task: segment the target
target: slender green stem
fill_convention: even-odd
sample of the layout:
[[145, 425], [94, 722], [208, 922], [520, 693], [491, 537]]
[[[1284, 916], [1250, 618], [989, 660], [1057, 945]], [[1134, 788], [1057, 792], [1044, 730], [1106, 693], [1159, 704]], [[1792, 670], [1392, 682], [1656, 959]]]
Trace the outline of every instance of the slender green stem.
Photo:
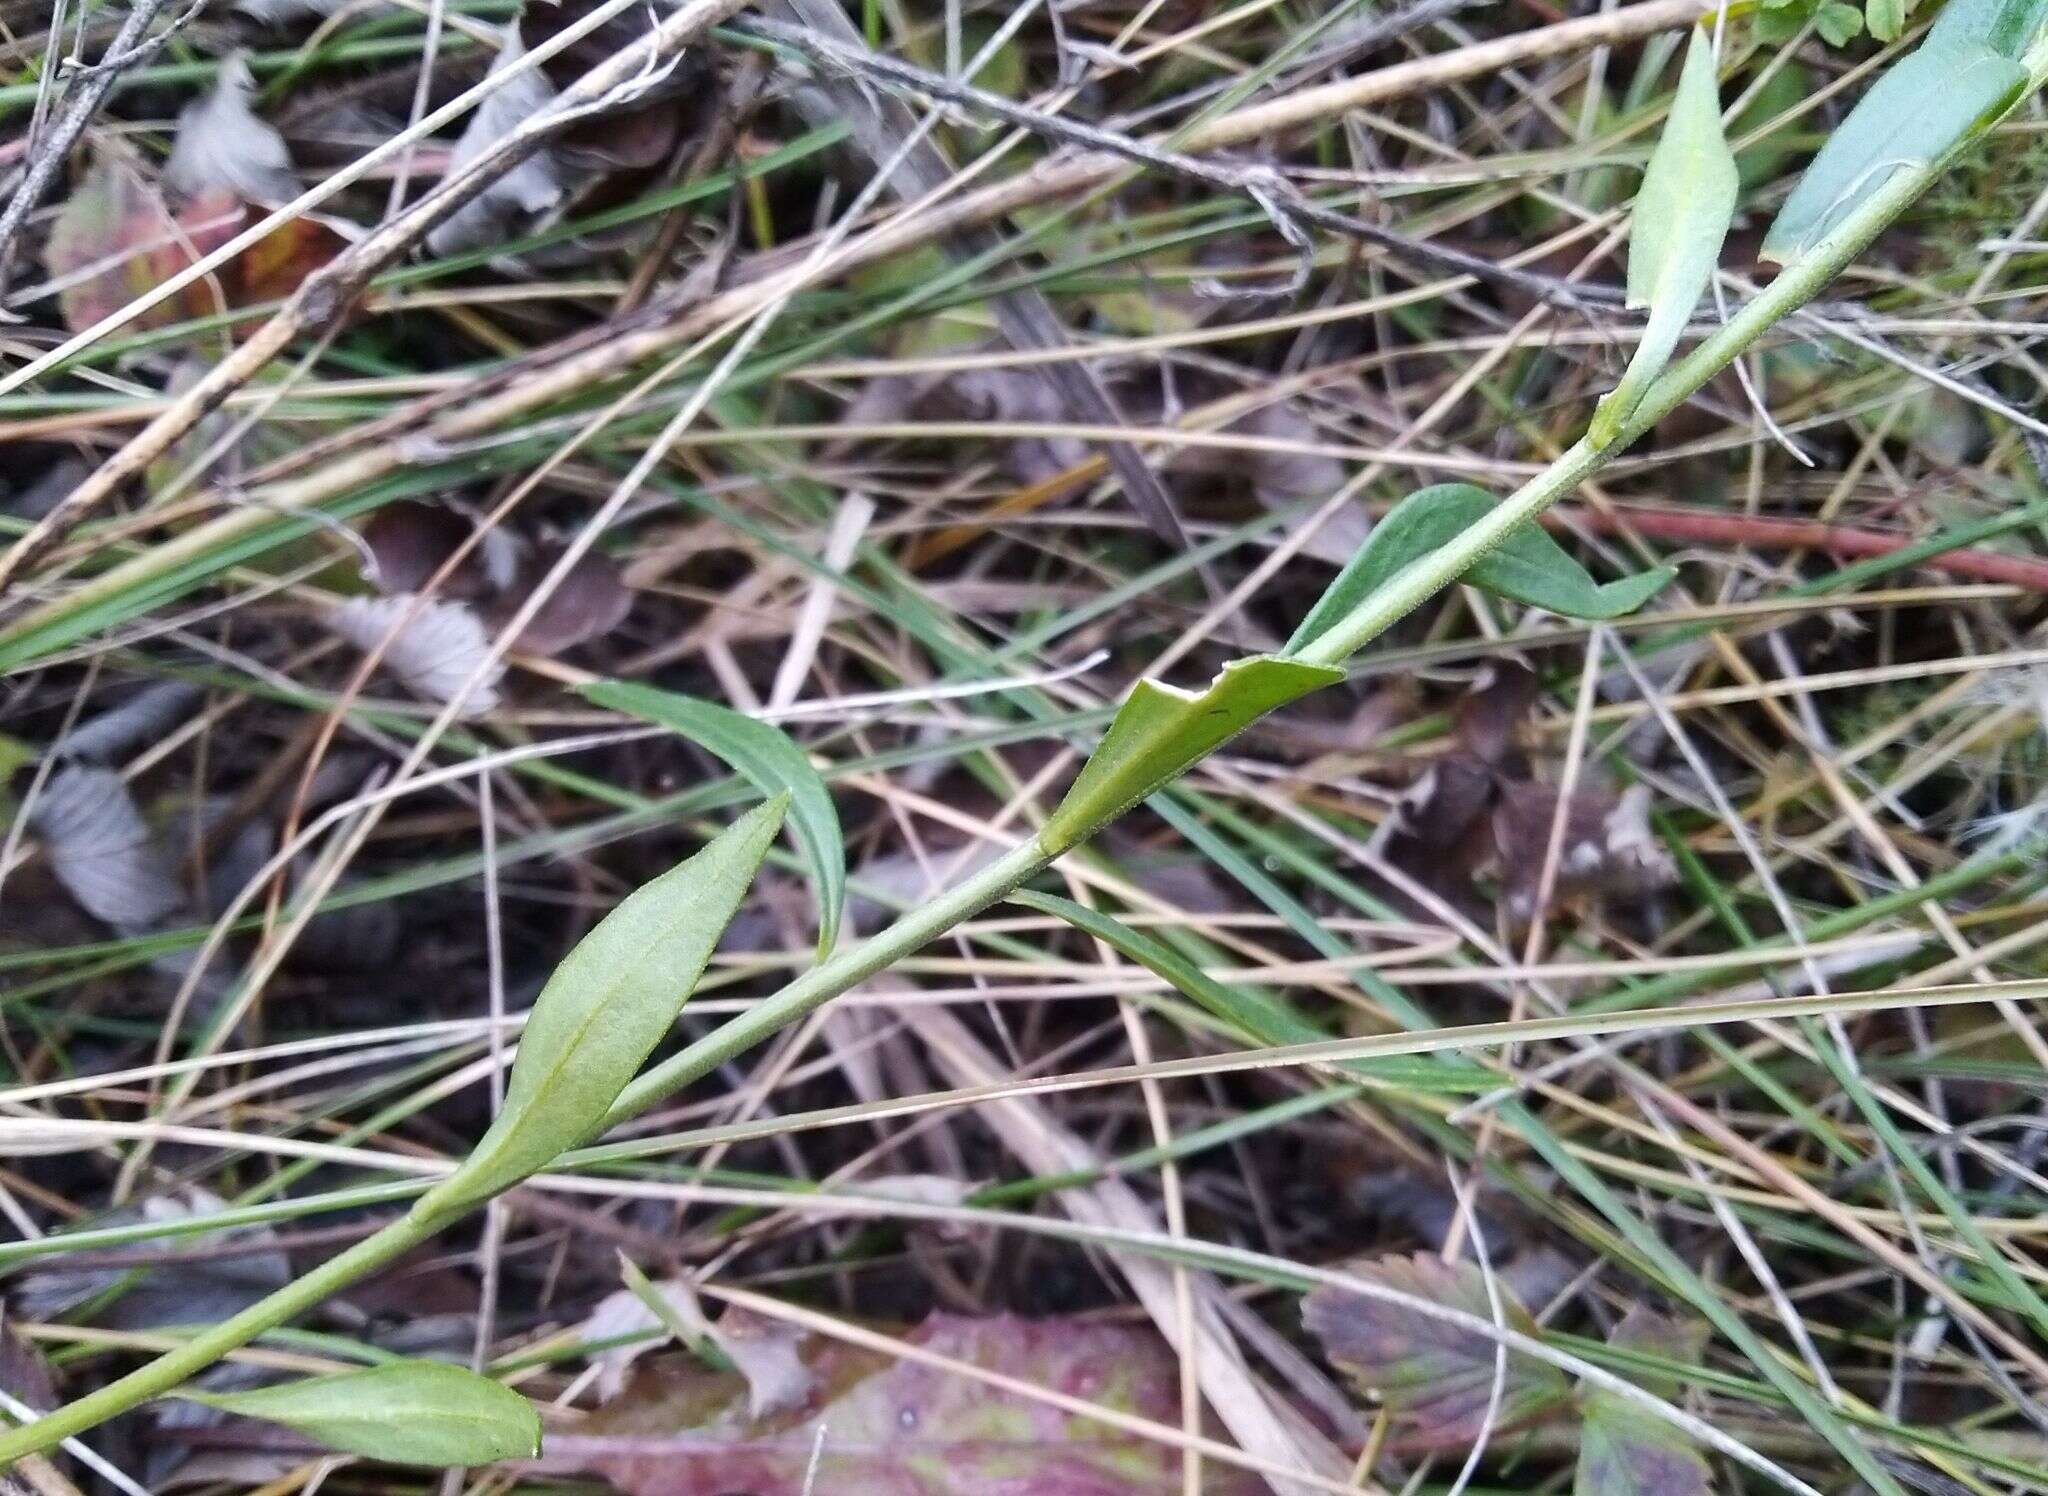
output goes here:
[[[1355, 651], [1465, 571], [1517, 527], [1535, 518], [1649, 429], [1775, 326], [1819, 293], [1949, 163], [1953, 150], [1935, 163], [1899, 171], [1820, 243], [1651, 386], [1635, 413], [1605, 447], [1580, 440], [1477, 524], [1431, 555], [1406, 568], [1298, 655], [1308, 663], [1341, 666]], [[1034, 837], [858, 945], [844, 948], [778, 992], [644, 1074], [620, 1095], [602, 1125], [607, 1128], [645, 1111], [722, 1064], [900, 960], [1000, 898], [1052, 861], [1055, 855]], [[126, 1376], [28, 1425], [0, 1436], [0, 1471], [164, 1392], [406, 1252], [482, 1201], [445, 1209], [421, 1200], [408, 1214], [265, 1299]], [[2027, 57], [2034, 87], [2048, 74], [2048, 39]], [[1886, 1487], [1892, 1484], [1880, 1468], [1869, 1473]]]
[[1654, 383], [1611, 443], [1598, 449], [1582, 438], [1481, 520], [1436, 551], [1401, 570], [1335, 626], [1303, 648], [1297, 656], [1310, 663], [1339, 666], [1365, 644], [1467, 570], [1518, 527], [1536, 518], [1641, 436], [1750, 347], [1765, 332], [1817, 295], [1897, 214], [1924, 190], [1939, 168], [1930, 166], [1898, 172], [1825, 238]]
[[433, 1236], [448, 1220], [416, 1211], [402, 1217], [288, 1285], [125, 1376], [22, 1427], [0, 1434], [0, 1472], [22, 1457], [35, 1454], [172, 1389], [268, 1331], [275, 1329]]
[[769, 998], [727, 1022], [637, 1078], [616, 1100], [603, 1125], [608, 1128], [643, 1112], [700, 1077], [855, 986], [886, 969], [1002, 897], [1049, 863], [1053, 858], [1035, 838], [1018, 845], [974, 875], [912, 910], [862, 943], [842, 949]]

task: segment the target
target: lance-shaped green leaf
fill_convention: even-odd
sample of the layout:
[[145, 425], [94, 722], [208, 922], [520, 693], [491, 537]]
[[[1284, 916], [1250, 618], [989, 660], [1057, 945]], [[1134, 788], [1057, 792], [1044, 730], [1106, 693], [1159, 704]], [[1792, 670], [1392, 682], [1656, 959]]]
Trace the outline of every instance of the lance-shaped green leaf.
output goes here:
[[1998, 47], [2008, 35], [2004, 12], [1974, 7], [1946, 31], [1937, 24], [1920, 47], [1892, 67], [1867, 92], [1811, 162], [1764, 237], [1761, 258], [1788, 265], [1816, 247], [1850, 213], [1885, 187], [1898, 172], [1928, 167], [1996, 121], [2025, 91], [2028, 69]]
[[[1453, 483], [1424, 488], [1398, 504], [1375, 526], [1367, 541], [1321, 597], [1287, 643], [1285, 653], [1296, 653], [1334, 626], [1408, 565], [1428, 557], [1495, 507], [1493, 497], [1472, 485]], [[1528, 604], [1571, 617], [1609, 619], [1632, 612], [1668, 582], [1676, 573], [1669, 566], [1600, 585], [1543, 530], [1528, 524], [1511, 531], [1506, 540], [1471, 566], [1461, 580]]]
[[841, 921], [846, 889], [846, 857], [839, 818], [827, 786], [802, 749], [777, 727], [708, 701], [632, 683], [599, 680], [579, 688], [591, 702], [670, 729], [718, 757], [766, 794], [787, 793], [790, 797], [789, 825], [810, 869], [818, 912], [820, 956], [835, 944]]
[[[1332, 1037], [1271, 995], [1214, 979], [1181, 953], [1149, 933], [1132, 928], [1111, 915], [1056, 895], [1024, 890], [1010, 894], [1010, 901], [1066, 921], [1148, 970], [1255, 1044], [1274, 1046], [1317, 1042]], [[1438, 1058], [1393, 1057], [1385, 1060], [1349, 1061], [1337, 1067], [1362, 1079], [1397, 1085], [1406, 1090], [1428, 1090], [1464, 1094], [1498, 1085], [1498, 1076], [1485, 1068]]]
[[417, 1203], [414, 1212], [431, 1219], [496, 1195], [588, 1138], [677, 1017], [742, 900], [783, 820], [788, 797], [780, 795], [745, 815], [691, 858], [631, 894], [584, 937], [553, 972], [529, 1015], [500, 1114], [461, 1168]]
[[539, 1453], [542, 1429], [533, 1405], [524, 1397], [495, 1381], [438, 1361], [409, 1360], [242, 1392], [217, 1394], [185, 1392], [175, 1395], [233, 1414], [286, 1425], [332, 1449], [391, 1463], [439, 1466], [474, 1466], [511, 1458], [531, 1458]]
[[1609, 446], [1668, 362], [1712, 275], [1735, 210], [1739, 183], [1738, 168], [1723, 131], [1712, 47], [1702, 31], [1694, 31], [1664, 131], [1649, 161], [1633, 208], [1627, 282], [1627, 305], [1650, 312], [1637, 350], [1617, 387], [1598, 405], [1587, 437], [1595, 448]]
[[1148, 679], [1140, 680], [1123, 703], [1106, 734], [1040, 833], [1040, 845], [1054, 856], [1088, 838], [1095, 830], [1152, 793], [1253, 722], [1281, 706], [1345, 678], [1342, 670], [1269, 656], [1254, 656], [1231, 661], [1200, 694]]

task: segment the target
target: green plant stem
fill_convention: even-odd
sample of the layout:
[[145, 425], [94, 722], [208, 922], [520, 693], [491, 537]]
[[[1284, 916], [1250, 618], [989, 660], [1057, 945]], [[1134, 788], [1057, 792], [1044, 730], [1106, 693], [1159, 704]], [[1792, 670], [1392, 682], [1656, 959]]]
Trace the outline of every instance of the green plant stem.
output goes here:
[[[1655, 383], [1610, 444], [1597, 448], [1583, 438], [1476, 524], [1427, 558], [1410, 565], [1295, 657], [1309, 663], [1342, 667], [1350, 656], [1595, 472], [1749, 348], [1762, 334], [1812, 299], [1980, 133], [1929, 165], [1898, 172], [1824, 239]], [[620, 1095], [598, 1131], [628, 1120], [925, 945], [1023, 883], [1056, 856], [1034, 837], [858, 945], [842, 949], [772, 996], [639, 1077]], [[423, 1201], [405, 1216], [279, 1291], [117, 1381], [0, 1438], [0, 1470], [159, 1395], [433, 1236], [471, 1207], [434, 1211]], [[2030, 94], [2048, 71], [2048, 41], [2029, 52]], [[1071, 845], [1093, 834], [1100, 824], [1085, 828]]]
[[1309, 663], [1340, 666], [1360, 648], [1463, 573], [1520, 526], [1531, 521], [1569, 493], [1730, 364], [1770, 329], [1818, 294], [1901, 211], [1925, 189], [1944, 163], [1899, 172], [1806, 255], [1789, 267], [1687, 356], [1660, 376], [1609, 445], [1596, 447], [1583, 437], [1477, 523], [1434, 552], [1397, 573], [1342, 620], [1295, 653]]
[[643, 1074], [625, 1089], [608, 1114], [602, 1127], [609, 1128], [641, 1113], [835, 997], [888, 968], [1011, 891], [1049, 863], [1053, 856], [1034, 838], [1015, 847], [971, 877], [918, 906], [860, 944], [843, 948], [779, 991]]
[[26, 1425], [0, 1435], [0, 1472], [22, 1457], [39, 1453], [177, 1386], [268, 1331], [275, 1329], [435, 1235], [452, 1217], [413, 1210], [279, 1290], [125, 1376]]

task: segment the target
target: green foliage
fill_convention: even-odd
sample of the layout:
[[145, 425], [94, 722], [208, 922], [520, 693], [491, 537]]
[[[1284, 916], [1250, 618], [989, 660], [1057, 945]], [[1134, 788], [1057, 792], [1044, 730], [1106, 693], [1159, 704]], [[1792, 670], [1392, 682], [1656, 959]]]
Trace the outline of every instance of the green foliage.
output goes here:
[[[1217, 980], [1165, 942], [1110, 915], [1055, 895], [1026, 890], [1010, 894], [1010, 902], [1060, 918], [1145, 968], [1254, 1043], [1275, 1046], [1318, 1042], [1332, 1036], [1299, 1016], [1288, 1005], [1260, 991]], [[1498, 1082], [1493, 1073], [1477, 1066], [1445, 1061], [1443, 1057], [1390, 1057], [1382, 1060], [1346, 1061], [1339, 1068], [1348, 1073], [1414, 1090], [1427, 1090], [1461, 1094], [1487, 1090]]]
[[[1582, 1435], [1573, 1496], [1706, 1496], [1712, 1489], [1711, 1469], [1702, 1452], [1684, 1432], [1632, 1402], [1604, 1389], [1589, 1387], [1581, 1390]], [[1609, 1336], [1611, 1346], [1682, 1366], [1697, 1365], [1705, 1348], [1705, 1327], [1697, 1322], [1670, 1319], [1637, 1306], [1628, 1312]], [[1650, 1373], [1637, 1378], [1644, 1388], [1667, 1400], [1680, 1396], [1681, 1382], [1676, 1374]]]
[[1757, 37], [1766, 44], [1779, 45], [1794, 41], [1811, 22], [1820, 36], [1831, 47], [1842, 47], [1862, 34], [1866, 26], [1863, 10], [1842, 0], [1763, 0], [1755, 18]]
[[1919, 47], [1895, 64], [1871, 87], [1814, 158], [1765, 236], [1761, 257], [1787, 265], [1808, 252], [1863, 203], [1883, 189], [1898, 172], [1932, 165], [1992, 125], [2025, 90], [2029, 73], [2017, 58], [2039, 25], [2044, 0], [1958, 0], [1943, 11]]
[[1345, 678], [1341, 670], [1285, 658], [1258, 655], [1233, 661], [1199, 694], [1147, 679], [1135, 685], [1097, 748], [1040, 833], [1040, 844], [1050, 856], [1063, 852], [1209, 754], [1248, 725], [1281, 706]]
[[[1455, 1449], [1494, 1430], [1511, 1429], [1567, 1410], [1572, 1395], [1562, 1372], [1547, 1362], [1511, 1351], [1503, 1366], [1498, 1343], [1478, 1330], [1435, 1317], [1403, 1303], [1325, 1287], [1303, 1300], [1303, 1321], [1329, 1357], [1379, 1400], [1410, 1446]], [[1582, 1420], [1574, 1496], [1709, 1496], [1711, 1466], [1686, 1431], [1630, 1398], [1590, 1382], [1580, 1388], [1576, 1408]], [[1484, 1277], [1475, 1263], [1421, 1254], [1388, 1256], [1352, 1266], [1355, 1275], [1413, 1298], [1490, 1321], [1497, 1317]], [[1682, 1394], [1682, 1369], [1700, 1364], [1706, 1344], [1705, 1326], [1656, 1314], [1637, 1306], [1625, 1315], [1608, 1339], [1611, 1346], [1656, 1365], [1636, 1378], [1645, 1391], [1670, 1402]], [[1521, 1335], [1540, 1339], [1541, 1331], [1520, 1303], [1496, 1281], [1502, 1323]]]
[[[1804, 101], [1813, 85], [1809, 71], [1793, 58], [1786, 58], [1757, 87], [1727, 127], [1728, 136], [1737, 141], [1775, 123]], [[1795, 150], [1788, 137], [1795, 126], [1783, 125], [1736, 149], [1736, 160], [1741, 187], [1747, 188], [1774, 180]]]
[[1708, 1496], [1712, 1489], [1712, 1471], [1702, 1452], [1683, 1432], [1632, 1403], [1609, 1394], [1595, 1394], [1587, 1398], [1573, 1496]]
[[[1454, 483], [1427, 487], [1404, 500], [1376, 525], [1364, 546], [1331, 584], [1288, 641], [1285, 652], [1295, 654], [1332, 628], [1407, 566], [1426, 559], [1496, 506], [1492, 497], [1473, 485]], [[1676, 574], [1668, 567], [1600, 585], [1543, 530], [1531, 525], [1515, 529], [1498, 548], [1477, 560], [1461, 579], [1518, 601], [1572, 617], [1607, 619], [1633, 612]]]
[[577, 945], [554, 971], [531, 1011], [501, 1113], [460, 1170], [417, 1203], [415, 1213], [431, 1219], [492, 1197], [587, 1139], [677, 1017], [749, 886], [783, 819], [788, 797], [779, 796], [745, 815], [693, 857], [629, 895]]
[[1597, 407], [1588, 437], [1596, 448], [1611, 444], [1669, 359], [1713, 273], [1735, 209], [1739, 183], [1737, 167], [1722, 128], [1713, 50], [1704, 32], [1694, 31], [1665, 129], [1649, 161], [1632, 213], [1626, 304], [1651, 310], [1641, 340], [1620, 384]]
[[470, 1466], [539, 1454], [542, 1428], [531, 1402], [500, 1383], [443, 1362], [411, 1360], [236, 1393], [180, 1393], [176, 1396], [233, 1414], [283, 1424], [335, 1450], [392, 1463], [437, 1466]]
[[777, 727], [708, 701], [633, 683], [600, 680], [579, 688], [592, 703], [668, 728], [720, 758], [765, 794], [787, 794], [790, 800], [789, 825], [810, 867], [818, 913], [820, 955], [829, 950], [837, 940], [845, 898], [846, 857], [841, 826], [828, 787], [801, 748]]

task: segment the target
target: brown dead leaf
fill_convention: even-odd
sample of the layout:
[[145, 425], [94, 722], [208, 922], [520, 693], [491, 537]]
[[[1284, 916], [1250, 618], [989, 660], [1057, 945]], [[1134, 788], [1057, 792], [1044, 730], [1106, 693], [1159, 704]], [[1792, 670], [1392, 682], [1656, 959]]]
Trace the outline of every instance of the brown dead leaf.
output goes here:
[[[1498, 1342], [1486, 1334], [1396, 1302], [1324, 1286], [1307, 1296], [1302, 1307], [1304, 1323], [1330, 1360], [1352, 1374], [1362, 1389], [1376, 1396], [1417, 1447], [1453, 1449], [1468, 1446], [1485, 1432], [1498, 1378], [1502, 1383], [1493, 1428], [1509, 1429], [1532, 1422], [1561, 1407], [1571, 1394], [1569, 1384], [1556, 1366], [1510, 1351], [1503, 1374]], [[1485, 1282], [1476, 1264], [1425, 1254], [1385, 1257], [1353, 1265], [1353, 1274], [1406, 1296], [1491, 1321], [1496, 1317]], [[1507, 1327], [1532, 1336], [1537, 1330], [1526, 1309], [1498, 1284]]]
[[[526, 653], [553, 656], [607, 634], [620, 625], [632, 608], [633, 596], [614, 561], [593, 550], [579, 559], [517, 636], [513, 647]], [[494, 622], [508, 621], [561, 558], [559, 549], [535, 550], [487, 613]]]
[[[1176, 1450], [965, 1377], [824, 1337], [811, 1337], [803, 1357], [816, 1389], [802, 1405], [759, 1419], [748, 1416], [745, 1378], [705, 1371], [676, 1357], [644, 1365], [620, 1399], [547, 1442], [546, 1464], [600, 1473], [631, 1496], [800, 1496], [807, 1491], [883, 1496], [1179, 1496], [1180, 1460]], [[1179, 1422], [1178, 1380], [1171, 1351], [1150, 1331], [1090, 1321], [934, 1316], [904, 1338], [911, 1346], [1170, 1425]], [[1254, 1496], [1264, 1485], [1247, 1475], [1211, 1463], [1203, 1489], [1211, 1496]]]
[[[1559, 845], [1551, 896], [1554, 903], [1599, 895], [1639, 898], [1671, 883], [1676, 871], [1648, 823], [1649, 787], [1637, 784], [1618, 796], [1604, 789], [1577, 790], [1565, 803], [1563, 836]], [[1532, 916], [1548, 857], [1560, 800], [1558, 788], [1528, 779], [1503, 786], [1492, 820], [1503, 893], [1510, 917], [1524, 921]]]

